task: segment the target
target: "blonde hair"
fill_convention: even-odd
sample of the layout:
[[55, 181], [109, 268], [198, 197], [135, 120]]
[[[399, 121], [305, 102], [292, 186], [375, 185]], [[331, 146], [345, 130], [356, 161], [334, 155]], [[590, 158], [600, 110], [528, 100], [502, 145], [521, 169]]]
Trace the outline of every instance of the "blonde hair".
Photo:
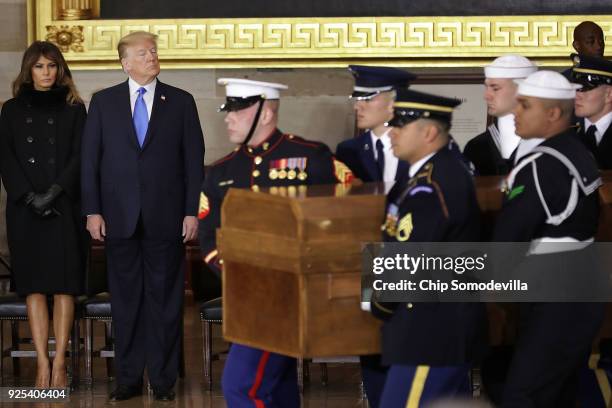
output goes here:
[[144, 40], [148, 40], [153, 42], [157, 47], [157, 40], [158, 36], [152, 33], [144, 31], [136, 31], [128, 34], [122, 37], [119, 42], [117, 47], [118, 55], [120, 60], [126, 57], [126, 51], [128, 47], [140, 41]]

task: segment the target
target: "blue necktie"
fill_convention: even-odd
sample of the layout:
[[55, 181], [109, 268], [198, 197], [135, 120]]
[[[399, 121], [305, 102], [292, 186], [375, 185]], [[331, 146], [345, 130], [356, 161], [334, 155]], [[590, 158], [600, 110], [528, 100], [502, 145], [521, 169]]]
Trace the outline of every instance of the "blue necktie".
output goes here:
[[138, 88], [138, 96], [135, 103], [133, 115], [133, 121], [137, 136], [139, 144], [142, 148], [146, 136], [148, 125], [148, 116], [147, 107], [145, 102], [143, 96], [147, 91], [144, 87]]

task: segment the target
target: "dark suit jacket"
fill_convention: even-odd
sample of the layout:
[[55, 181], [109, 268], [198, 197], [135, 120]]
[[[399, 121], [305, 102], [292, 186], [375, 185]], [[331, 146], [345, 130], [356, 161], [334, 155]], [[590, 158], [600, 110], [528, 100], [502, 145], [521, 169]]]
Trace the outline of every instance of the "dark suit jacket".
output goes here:
[[181, 237], [183, 217], [197, 215], [200, 189], [203, 178], [203, 162], [204, 152], [203, 137], [194, 99], [190, 94], [182, 90], [157, 81], [152, 111], [144, 146], [139, 146], [132, 119], [128, 81], [95, 93], [91, 101], [82, 143], [82, 208], [84, 214], [100, 214], [105, 218], [107, 238], [127, 238], [133, 235], [140, 216], [147, 235], [160, 239], [176, 239]]
[[[377, 166], [374, 157], [373, 149], [375, 148], [371, 142], [370, 131], [362, 133], [358, 136], [339, 143], [336, 149], [336, 155], [337, 159], [346, 164], [351, 169], [355, 176], [365, 182], [378, 181], [382, 181], [377, 174]], [[400, 160], [398, 163], [398, 167], [395, 178], [397, 180], [399, 175], [407, 173], [409, 168], [409, 164]]]

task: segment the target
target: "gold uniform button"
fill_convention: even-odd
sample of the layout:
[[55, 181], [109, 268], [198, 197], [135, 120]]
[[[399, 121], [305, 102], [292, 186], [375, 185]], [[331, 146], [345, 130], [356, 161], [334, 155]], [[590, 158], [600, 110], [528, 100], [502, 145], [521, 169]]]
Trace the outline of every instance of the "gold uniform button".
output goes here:
[[260, 171], [256, 169], [252, 172], [253, 177], [259, 177], [260, 175]]
[[262, 164], [261, 163], [263, 159], [259, 156], [258, 156], [256, 157], [255, 157], [254, 161], [256, 165]]
[[408, 303], [407, 306], [408, 309], [412, 309], [413, 308], [413, 304], [412, 303]]
[[253, 151], [253, 149], [249, 147], [248, 150], [249, 153], [252, 153]]
[[257, 192], [259, 192], [260, 189], [258, 185], [252, 185], [251, 187], [252, 191]]

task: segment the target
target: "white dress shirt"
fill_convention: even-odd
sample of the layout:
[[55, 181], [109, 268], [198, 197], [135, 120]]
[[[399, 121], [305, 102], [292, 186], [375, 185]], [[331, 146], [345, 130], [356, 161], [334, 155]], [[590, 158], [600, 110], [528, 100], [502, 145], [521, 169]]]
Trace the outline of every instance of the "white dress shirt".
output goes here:
[[411, 164], [409, 170], [409, 174], [410, 178], [414, 177], [423, 165], [432, 157], [436, 154], [435, 152], [431, 153], [420, 159], [413, 164]]
[[149, 83], [145, 85], [140, 85], [130, 77], [128, 81], [129, 86], [130, 98], [130, 103], [132, 114], [133, 116], [135, 104], [138, 96], [138, 91], [141, 87], [145, 88], [147, 92], [142, 96], [146, 105], [149, 121], [151, 116], [157, 79], [155, 79]]
[[379, 159], [378, 158], [378, 153], [376, 147], [376, 141], [380, 139], [383, 144], [384, 161], [385, 165], [383, 176], [383, 182], [391, 182], [395, 181], [396, 174], [398, 165], [398, 158], [394, 156], [389, 135], [391, 129], [387, 129], [381, 136], [376, 135], [371, 129], [370, 134], [372, 144], [372, 148], [375, 160]]
[[584, 131], [586, 132], [593, 123], [597, 129], [595, 135], [597, 146], [600, 143], [604, 135], [612, 123], [612, 111], [611, 111], [598, 120], [595, 124], [586, 118], [584, 120]]

